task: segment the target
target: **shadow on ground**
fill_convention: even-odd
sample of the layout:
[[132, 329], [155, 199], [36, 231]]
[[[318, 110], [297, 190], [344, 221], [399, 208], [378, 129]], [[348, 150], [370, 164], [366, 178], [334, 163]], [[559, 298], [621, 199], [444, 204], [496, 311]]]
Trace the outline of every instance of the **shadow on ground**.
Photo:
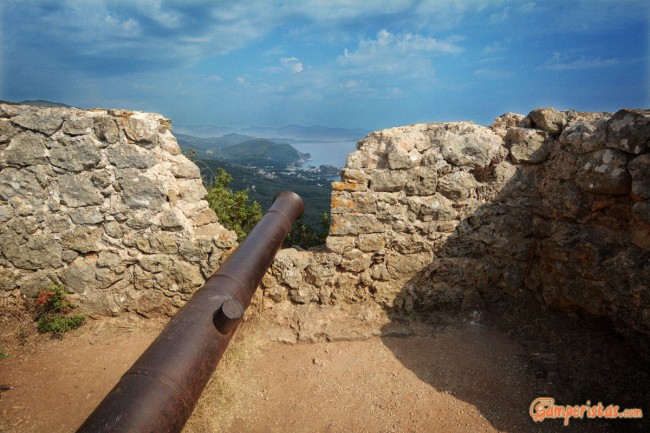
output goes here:
[[[628, 331], [625, 339], [613, 329], [630, 330], [631, 314], [625, 304], [644, 277], [650, 256], [648, 251], [634, 245], [633, 236], [632, 198], [627, 195], [583, 194], [572, 181], [551, 178], [543, 166], [519, 164], [515, 174], [494, 199], [481, 206], [461, 221], [426, 269], [404, 285], [396, 308], [388, 312], [394, 322], [384, 329], [383, 342], [404, 365], [430, 386], [471, 404], [498, 430], [508, 432], [555, 431], [650, 431], [650, 367], [639, 352], [650, 343]], [[557, 418], [534, 424], [528, 413], [531, 402], [541, 396], [555, 398], [559, 405], [614, 404], [624, 408], [642, 408], [645, 420], [572, 420], [566, 429]], [[414, 313], [428, 322], [437, 322], [434, 333], [414, 345], [406, 339], [392, 337], [395, 324], [409, 319], [412, 327]], [[464, 325], [441, 326], [436, 311], [456, 311]], [[495, 175], [492, 167], [484, 172], [472, 172], [478, 181], [491, 181]], [[472, 374], [472, 381], [459, 382], [457, 377]]]

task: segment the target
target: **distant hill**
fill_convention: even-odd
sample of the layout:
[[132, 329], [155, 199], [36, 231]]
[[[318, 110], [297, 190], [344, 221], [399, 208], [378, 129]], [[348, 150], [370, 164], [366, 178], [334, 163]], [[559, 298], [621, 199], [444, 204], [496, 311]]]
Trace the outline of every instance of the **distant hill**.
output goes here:
[[12, 105], [28, 105], [33, 106], [52, 107], [76, 108], [69, 105], [63, 103], [55, 102], [44, 100], [27, 100], [16, 102], [1, 100], [0, 99], [0, 103]]
[[247, 136], [233, 133], [218, 137], [210, 137], [206, 138], [202, 137], [197, 137], [180, 133], [174, 133], [181, 147], [191, 149], [196, 151], [199, 153], [204, 153], [215, 156], [219, 153], [218, 149], [225, 147], [242, 143], [253, 139], [256, 137]]
[[234, 133], [230, 133], [219, 137], [215, 140], [218, 140], [225, 145], [233, 145], [240, 144], [255, 138], [251, 136]]
[[180, 146], [184, 149], [196, 151], [198, 158], [218, 159], [245, 166], [281, 169], [291, 166], [299, 165], [310, 158], [309, 154], [301, 153], [288, 143], [278, 143], [268, 139], [258, 138], [232, 133], [219, 137], [203, 138], [177, 133], [176, 137]]
[[358, 129], [334, 128], [322, 126], [312, 126], [308, 127], [297, 125], [289, 125], [278, 128], [254, 126], [242, 129], [241, 132], [261, 137], [268, 138], [283, 137], [281, 138], [305, 141], [342, 141], [349, 140], [356, 141], [364, 137], [369, 131]]
[[230, 161], [246, 166], [263, 167], [284, 168], [293, 165], [298, 165], [310, 158], [309, 154], [302, 154], [289, 144], [285, 143], [277, 143], [268, 139], [259, 138], [222, 148], [221, 151], [224, 159]]
[[305, 141], [309, 142], [316, 141], [320, 142], [337, 141], [351, 141], [355, 142], [367, 135], [370, 131], [359, 129], [334, 128], [322, 126], [311, 126], [307, 127], [298, 125], [289, 125], [281, 127], [273, 127], [255, 126], [244, 128], [238, 128], [218, 127], [202, 125], [174, 125], [175, 133], [180, 133], [203, 138], [229, 135], [234, 134], [270, 139], [276, 142], [288, 142]]

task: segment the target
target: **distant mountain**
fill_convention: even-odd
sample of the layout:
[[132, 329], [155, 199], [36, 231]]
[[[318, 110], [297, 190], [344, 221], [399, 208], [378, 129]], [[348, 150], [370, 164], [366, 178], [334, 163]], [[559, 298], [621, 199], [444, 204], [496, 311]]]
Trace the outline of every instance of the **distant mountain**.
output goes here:
[[232, 133], [217, 137], [207, 137], [209, 138], [197, 137], [180, 133], [174, 133], [181, 147], [185, 147], [190, 148], [196, 151], [205, 151], [210, 154], [214, 154], [217, 149], [233, 145], [236, 145], [254, 139], [255, 137], [236, 134]]
[[33, 106], [52, 107], [76, 108], [69, 105], [63, 103], [55, 102], [44, 100], [27, 100], [16, 102], [1, 100], [0, 99], [0, 103], [12, 105], [28, 105]]
[[299, 165], [310, 158], [310, 155], [301, 153], [288, 143], [277, 143], [267, 139], [257, 138], [220, 149], [224, 159], [241, 165], [259, 167], [265, 167], [284, 168], [293, 165]]
[[205, 158], [218, 159], [245, 166], [281, 169], [286, 167], [299, 165], [310, 158], [309, 154], [301, 153], [288, 143], [279, 143], [268, 139], [258, 138], [232, 133], [219, 137], [203, 138], [177, 133], [176, 137], [181, 148], [196, 151], [198, 158]]
[[355, 142], [367, 135], [370, 131], [359, 129], [333, 128], [322, 126], [312, 126], [308, 127], [297, 125], [289, 125], [281, 127], [271, 127], [255, 126], [244, 128], [239, 128], [217, 127], [201, 125], [174, 125], [175, 133], [180, 133], [202, 138], [215, 137], [222, 137], [226, 135], [242, 135], [270, 139], [276, 142], [296, 142], [301, 141], [306, 142], [351, 141]]
[[370, 132], [359, 129], [332, 128], [323, 126], [312, 126], [308, 127], [297, 125], [288, 125], [279, 128], [271, 127], [263, 127], [255, 126], [242, 129], [242, 132], [260, 137], [269, 138], [279, 137], [302, 141], [340, 141], [351, 140], [355, 141], [361, 139]]
[[218, 137], [236, 132], [237, 128], [223, 127], [219, 127], [204, 125], [181, 125], [174, 122], [172, 122], [174, 135], [184, 134], [195, 137], [204, 138]]
[[247, 141], [254, 139], [255, 137], [251, 136], [234, 133], [230, 133], [219, 137], [215, 140], [218, 140], [225, 145], [231, 145], [240, 144]]

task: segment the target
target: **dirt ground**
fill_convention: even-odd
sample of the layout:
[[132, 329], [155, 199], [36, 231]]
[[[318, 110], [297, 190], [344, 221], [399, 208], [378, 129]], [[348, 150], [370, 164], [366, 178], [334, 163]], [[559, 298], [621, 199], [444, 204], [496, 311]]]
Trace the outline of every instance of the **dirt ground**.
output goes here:
[[[611, 425], [594, 420], [573, 421], [568, 428], [563, 427], [560, 419], [534, 424], [528, 414], [531, 401], [538, 396], [540, 382], [531, 370], [521, 347], [507, 335], [485, 325], [461, 324], [432, 327], [426, 332], [406, 337], [377, 337], [370, 340], [288, 345], [264, 341], [263, 324], [245, 323], [239, 330], [185, 428], [184, 433], [213, 432], [541, 432], [567, 431], [606, 432]], [[57, 341], [20, 328], [30, 325], [4, 323], [0, 337], [0, 346], [10, 356], [0, 361], [0, 433], [40, 432], [57, 433], [74, 431], [164, 326], [161, 321], [92, 319], [85, 325]]]

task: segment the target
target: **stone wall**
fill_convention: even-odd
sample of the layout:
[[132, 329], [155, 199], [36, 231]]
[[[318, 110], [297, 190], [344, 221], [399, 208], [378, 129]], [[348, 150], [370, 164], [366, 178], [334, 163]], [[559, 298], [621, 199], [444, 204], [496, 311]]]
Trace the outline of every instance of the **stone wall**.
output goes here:
[[[282, 250], [265, 282], [264, 306], [282, 327], [292, 327], [294, 336], [281, 331], [281, 339], [335, 338], [358, 334], [367, 322], [384, 323], [417, 310], [478, 311], [482, 303], [505, 296], [531, 294], [545, 304], [570, 312], [579, 312], [608, 320], [649, 354], [650, 314], [650, 110], [622, 110], [615, 114], [563, 112], [543, 108], [524, 116], [509, 113], [495, 120], [492, 128], [466, 123], [419, 124], [375, 132], [357, 144], [358, 151], [350, 154], [340, 182], [334, 182], [331, 204], [332, 223], [326, 251]], [[345, 325], [341, 325], [341, 313], [346, 315]]]
[[87, 310], [105, 314], [118, 314], [124, 311], [136, 311], [142, 315], [169, 311], [189, 297], [217, 267], [224, 252], [236, 244], [236, 236], [217, 223], [216, 215], [208, 207], [198, 168], [184, 156], [171, 132], [170, 121], [158, 115], [117, 110], [90, 110], [0, 105], [0, 296], [17, 290], [30, 297], [53, 282], [62, 282], [68, 290], [74, 293]]
[[[650, 110], [622, 110], [615, 114], [564, 112], [541, 108], [527, 115], [505, 114], [489, 128], [467, 123], [420, 124], [374, 132], [358, 144], [341, 173], [341, 181], [333, 183], [331, 229], [325, 247], [308, 251], [281, 249], [254, 302], [276, 325], [269, 327], [275, 338], [286, 341], [364, 337], [418, 310], [476, 314], [484, 303], [504, 297], [533, 296], [547, 306], [606, 319], [650, 356]], [[105, 314], [172, 312], [218, 267], [224, 253], [235, 245], [235, 234], [222, 228], [207, 205], [197, 167], [181, 154], [167, 120], [157, 115], [114, 110], [81, 110], [0, 105], [0, 295], [17, 290], [29, 296], [52, 281], [64, 283], [89, 310]]]

